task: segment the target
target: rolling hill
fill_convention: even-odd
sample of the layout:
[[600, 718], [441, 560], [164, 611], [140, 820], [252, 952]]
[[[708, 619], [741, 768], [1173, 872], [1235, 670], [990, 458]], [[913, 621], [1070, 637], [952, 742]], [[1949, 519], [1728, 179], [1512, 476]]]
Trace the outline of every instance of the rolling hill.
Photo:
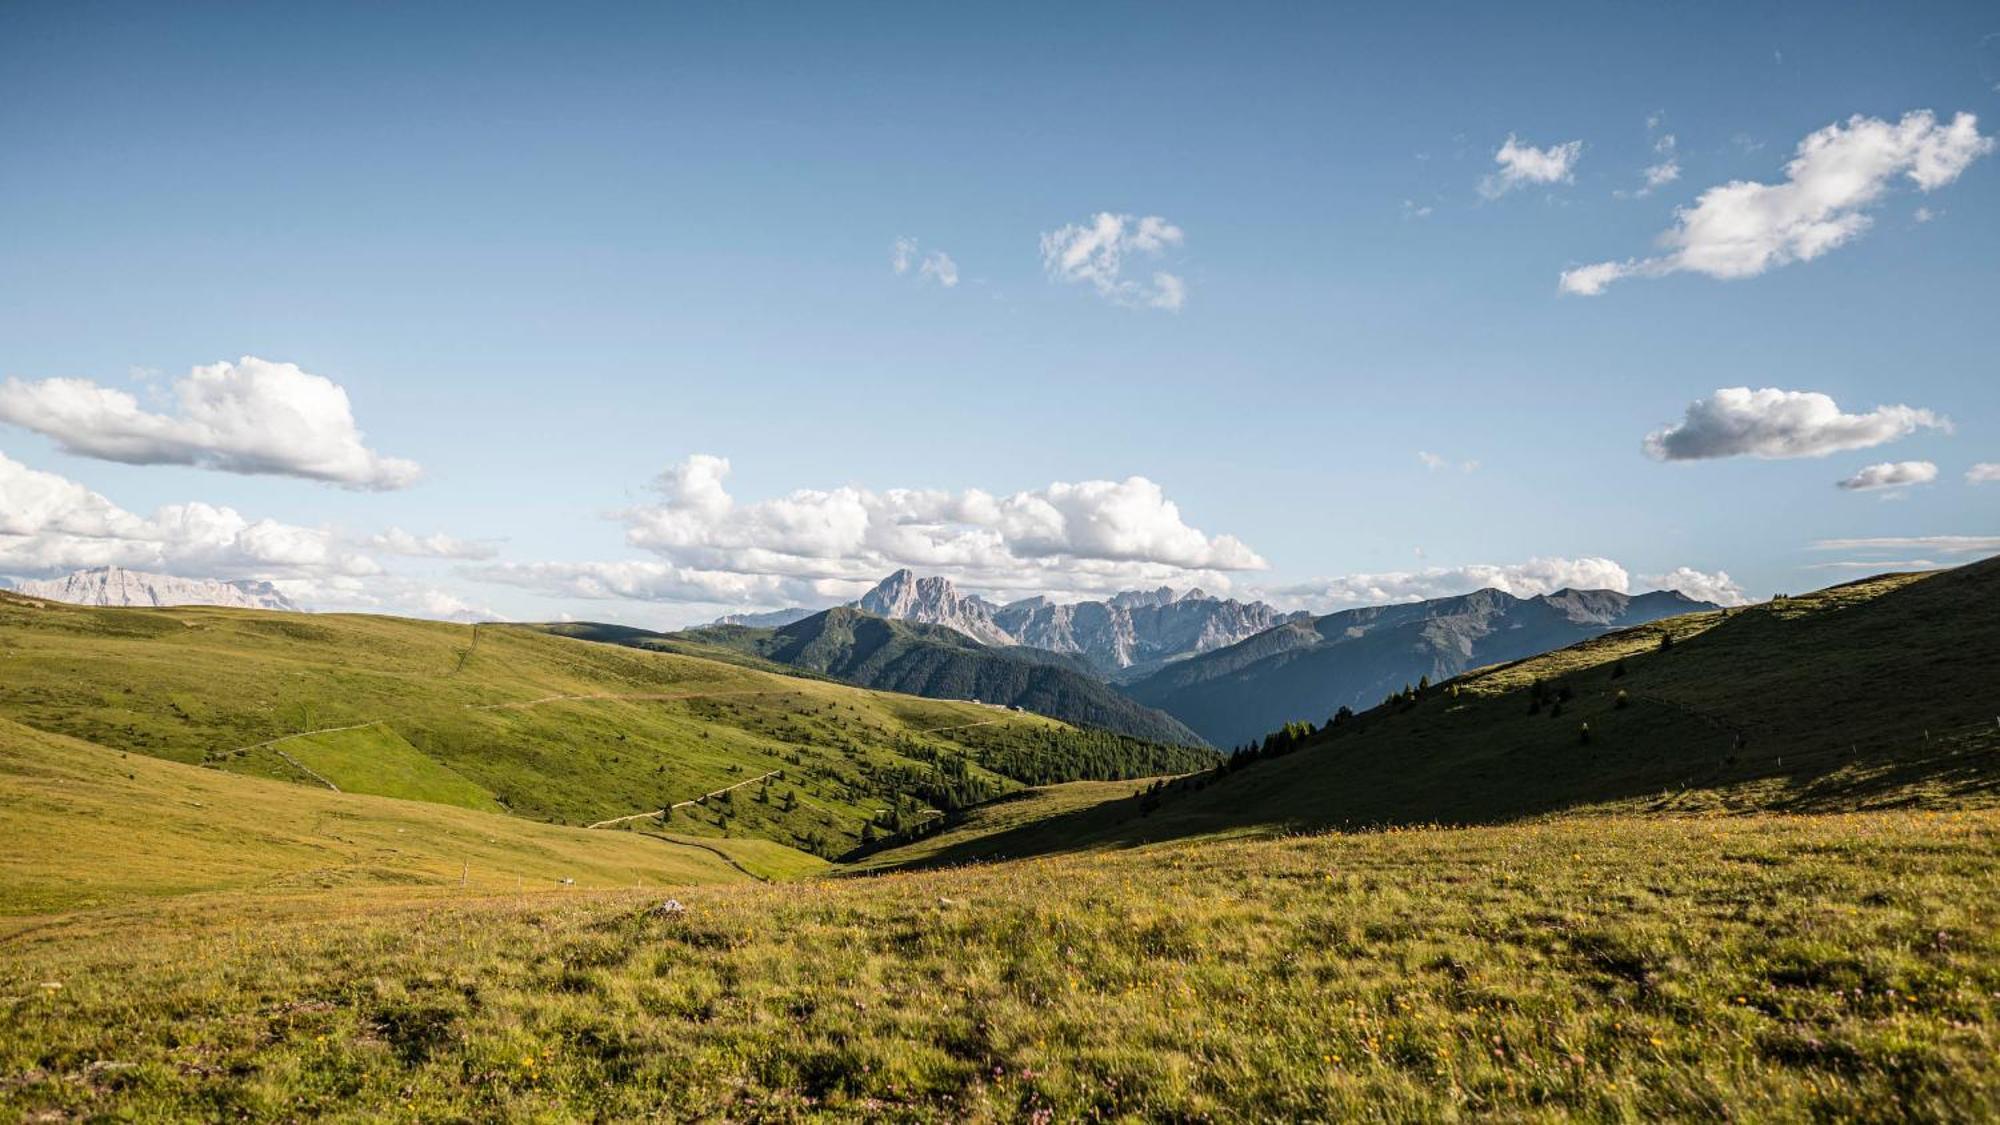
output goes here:
[[1228, 769], [1170, 784], [1153, 795], [1097, 803], [1063, 802], [1046, 819], [1010, 823], [988, 836], [962, 830], [943, 848], [920, 849], [924, 861], [953, 861], [1204, 835], [1398, 825], [1498, 823], [1570, 811], [1684, 812], [1766, 810], [1816, 812], [1911, 806], [1957, 808], [2000, 803], [2000, 559], [1947, 571], [1888, 575], [1740, 609], [1689, 614], [1613, 632], [1560, 650], [1480, 670], [1315, 731], [1275, 755], [1244, 757]]
[[1235, 644], [1179, 662], [1124, 687], [1133, 699], [1178, 717], [1216, 746], [1237, 746], [1293, 721], [1323, 722], [1339, 708], [1363, 709], [1422, 679], [1438, 682], [1474, 667], [1548, 651], [1614, 629], [1713, 607], [1668, 590], [1634, 596], [1607, 590], [1569, 590], [1523, 599], [1489, 588], [1462, 596], [1356, 609], [1282, 624]]
[[121, 752], [0, 719], [0, 786], [6, 793], [0, 818], [0, 916], [83, 909], [143, 899], [213, 892], [291, 894], [331, 890], [433, 890], [472, 894], [582, 887], [719, 883], [809, 873], [825, 865], [799, 852], [763, 841], [591, 831], [421, 802], [345, 793], [245, 776]]
[[886, 618], [840, 606], [773, 630], [727, 625], [702, 627], [673, 634], [654, 634], [625, 627], [568, 623], [550, 627], [566, 635], [669, 651], [718, 656], [722, 650], [864, 686], [940, 699], [971, 699], [1027, 710], [1071, 723], [1165, 744], [1199, 746], [1204, 740], [1175, 718], [1130, 700], [1096, 678], [1080, 658], [1023, 646], [989, 647], [952, 628]]
[[[691, 835], [763, 838], [830, 857], [845, 853], [875, 832], [1040, 781], [1170, 773], [1212, 759], [1210, 752], [1153, 746], [1004, 709], [877, 692], [694, 657], [596, 644], [514, 626], [468, 626], [358, 615], [300, 615], [223, 608], [99, 609], [0, 594], [0, 719], [106, 748], [347, 793], [406, 798], [563, 824], [588, 825], [617, 818]], [[662, 823], [645, 814], [673, 806]]]

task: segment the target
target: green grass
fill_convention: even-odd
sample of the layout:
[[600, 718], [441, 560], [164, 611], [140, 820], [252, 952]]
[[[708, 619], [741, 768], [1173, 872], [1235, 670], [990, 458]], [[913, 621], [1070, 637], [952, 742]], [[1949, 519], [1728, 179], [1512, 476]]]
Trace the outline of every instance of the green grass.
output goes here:
[[[152, 898], [227, 891], [232, 897], [309, 895], [338, 889], [367, 890], [409, 901], [412, 895], [554, 891], [567, 878], [573, 888], [727, 882], [800, 873], [816, 861], [768, 843], [725, 841], [674, 843], [632, 834], [565, 828], [494, 814], [274, 782], [112, 751], [0, 721], [0, 934], [19, 927], [21, 916], [112, 906]], [[758, 845], [723, 857], [711, 849]]]
[[876, 851], [844, 868], [851, 871], [877, 871], [897, 867], [946, 864], [972, 858], [989, 859], [998, 857], [990, 845], [991, 838], [1003, 836], [1018, 842], [1019, 854], [1039, 854], [1063, 849], [1067, 841], [1037, 834], [1066, 816], [1133, 797], [1152, 784], [1152, 778], [1132, 781], [1084, 781], [1029, 788], [974, 807], [943, 821], [943, 827], [910, 842]]
[[[345, 790], [507, 811], [532, 819], [580, 826], [677, 802], [777, 769], [785, 775], [771, 787], [679, 812], [664, 828], [685, 835], [762, 838], [834, 856], [853, 848], [867, 823], [892, 808], [918, 809], [944, 798], [923, 785], [954, 761], [966, 763], [958, 788], [1000, 794], [1020, 784], [979, 764], [989, 745], [1033, 746], [1074, 733], [1053, 720], [964, 703], [914, 699], [692, 657], [594, 644], [517, 626], [462, 626], [358, 615], [294, 615], [208, 608], [92, 609], [0, 595], [0, 718], [120, 751], [325, 788], [305, 771], [319, 774]], [[359, 725], [364, 728], [259, 745], [302, 732]]]
[[387, 723], [293, 738], [246, 755], [269, 767], [274, 776], [287, 780], [325, 780], [341, 791], [397, 797], [495, 812], [503, 811], [488, 791], [413, 747]]
[[663, 891], [454, 899], [441, 893], [195, 896], [52, 919], [0, 942], [0, 1111], [12, 1116], [467, 1119], [796, 1118], [936, 1120], [1223, 1119], [1989, 1119], [2000, 1112], [2000, 811], [1806, 816], [1580, 818], [1514, 826], [1188, 844], [816, 883], [675, 889], [685, 914], [654, 914]]

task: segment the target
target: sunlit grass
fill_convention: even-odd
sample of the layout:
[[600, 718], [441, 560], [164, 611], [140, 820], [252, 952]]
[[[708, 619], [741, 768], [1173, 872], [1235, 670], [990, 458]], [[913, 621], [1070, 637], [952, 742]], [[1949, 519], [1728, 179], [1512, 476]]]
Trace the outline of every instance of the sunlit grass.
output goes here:
[[0, 944], [0, 1106], [14, 1112], [275, 1118], [322, 1112], [395, 1117], [904, 1117], [913, 1119], [1264, 1118], [1512, 1116], [1975, 1119], [1999, 1113], [2000, 813], [1974, 812], [1718, 818], [1572, 818], [1525, 826], [1208, 843], [828, 882], [674, 890], [686, 913], [656, 913], [664, 892], [508, 895], [476, 901], [336, 892], [307, 900], [196, 897], [62, 919]]

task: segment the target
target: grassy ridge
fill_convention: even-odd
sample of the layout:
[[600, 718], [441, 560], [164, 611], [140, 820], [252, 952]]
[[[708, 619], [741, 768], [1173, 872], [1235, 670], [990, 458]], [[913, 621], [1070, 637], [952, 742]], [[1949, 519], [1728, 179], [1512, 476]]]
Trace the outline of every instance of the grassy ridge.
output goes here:
[[2000, 1114], [2000, 812], [1588, 819], [1519, 826], [1183, 845], [791, 887], [676, 890], [686, 914], [654, 915], [659, 893], [397, 904], [335, 892], [312, 899], [187, 900], [63, 919], [0, 946], [0, 1113], [275, 1119], [333, 1112], [357, 1117], [514, 1119], [785, 1118], [968, 1120], [1058, 1119], [1662, 1118], [1979, 1120]]
[[0, 915], [21, 915], [87, 908], [145, 898], [220, 891], [291, 895], [341, 888], [393, 889], [401, 896], [423, 887], [470, 893], [553, 889], [565, 878], [582, 887], [731, 882], [783, 873], [791, 861], [756, 851], [720, 856], [710, 847], [738, 848], [736, 841], [669, 842], [630, 834], [591, 832], [431, 804], [349, 794], [240, 776], [110, 750], [0, 721]]
[[680, 833], [762, 837], [831, 856], [847, 851], [885, 810], [1008, 791], [1018, 783], [980, 764], [991, 748], [1058, 756], [1073, 730], [1045, 718], [963, 703], [914, 699], [697, 658], [592, 644], [514, 626], [471, 627], [358, 615], [305, 616], [195, 607], [155, 610], [86, 608], [0, 595], [0, 718], [122, 751], [310, 785], [514, 812], [534, 819], [578, 825], [684, 801], [775, 770], [783, 774], [770, 785], [678, 811], [664, 827]]
[[2000, 561], [1929, 574], [1886, 576], [1740, 610], [1672, 618], [1462, 677], [1417, 699], [1393, 703], [1317, 732], [1293, 752], [1227, 774], [1189, 778], [1149, 803], [1138, 798], [1068, 811], [1043, 823], [1017, 825], [984, 840], [960, 839], [945, 857], [953, 860], [1204, 835], [1388, 824], [1492, 823], [1587, 808], [1603, 811], [1830, 811], [1911, 805], [1951, 808], [2000, 802], [2000, 726], [1991, 670], [2000, 666]]

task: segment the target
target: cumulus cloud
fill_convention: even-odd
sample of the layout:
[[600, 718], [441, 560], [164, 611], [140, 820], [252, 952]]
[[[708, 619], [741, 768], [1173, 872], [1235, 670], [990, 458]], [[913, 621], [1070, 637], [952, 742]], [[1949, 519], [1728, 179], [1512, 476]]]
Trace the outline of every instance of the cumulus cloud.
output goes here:
[[164, 505], [148, 517], [129, 512], [102, 495], [57, 474], [35, 470], [0, 454], [0, 574], [47, 575], [74, 569], [112, 565], [199, 577], [320, 578], [335, 576], [360, 578], [380, 573], [381, 568], [371, 557], [347, 549], [332, 532], [265, 519], [253, 520], [228, 507], [198, 502]]
[[466, 570], [470, 576], [567, 596], [744, 605], [828, 604], [853, 598], [894, 569], [906, 567], [951, 577], [970, 591], [1006, 596], [1028, 593], [1102, 594], [1139, 586], [1190, 584], [1227, 590], [1231, 573], [1266, 568], [1266, 561], [1234, 536], [1208, 534], [1189, 525], [1159, 485], [1143, 477], [1063, 483], [1001, 496], [975, 489], [961, 491], [857, 488], [803, 489], [775, 498], [740, 503], [727, 489], [728, 460], [699, 453], [665, 471], [654, 484], [662, 500], [621, 511], [628, 543], [657, 556], [643, 561], [505, 564]]
[[418, 536], [398, 527], [393, 527], [370, 538], [366, 543], [370, 548], [385, 553], [409, 557], [470, 560], [489, 559], [498, 553], [497, 547], [490, 543], [464, 540], [440, 532], [425, 536]]
[[1868, 212], [1901, 177], [1926, 193], [1950, 184], [1977, 158], [1993, 150], [1994, 139], [1979, 134], [1975, 115], [1959, 112], [1949, 124], [1940, 124], [1930, 111], [1914, 111], [1895, 123], [1859, 115], [1819, 130], [1801, 141], [1781, 184], [1735, 181], [1706, 189], [1692, 205], [1677, 210], [1675, 225], [1659, 237], [1664, 254], [1576, 267], [1561, 274], [1561, 289], [1576, 295], [1595, 295], [1620, 278], [1693, 272], [1720, 279], [1751, 277], [1790, 263], [1814, 259], [1858, 237], [1873, 222]]
[[1025, 562], [1089, 561], [1148, 564], [1190, 571], [1262, 569], [1267, 563], [1233, 535], [1210, 536], [1188, 525], [1158, 485], [1144, 477], [1053, 484], [1041, 489], [998, 496], [975, 489], [960, 492], [896, 489], [879, 492], [852, 487], [796, 491], [781, 498], [739, 505], [724, 487], [730, 462], [712, 455], [695, 455], [664, 473], [657, 484], [665, 502], [626, 511], [629, 541], [686, 566], [736, 572], [836, 578], [904, 566], [1003, 569]]
[[1086, 224], [1070, 224], [1041, 236], [1040, 248], [1045, 270], [1052, 280], [1068, 284], [1088, 284], [1107, 300], [1128, 307], [1152, 307], [1176, 312], [1184, 306], [1188, 294], [1183, 277], [1155, 269], [1147, 283], [1125, 276], [1128, 257], [1155, 259], [1184, 243], [1184, 231], [1159, 216], [1137, 217], [1100, 211]]
[[1934, 463], [1924, 461], [1880, 462], [1867, 466], [1837, 483], [1842, 490], [1865, 491], [1897, 488], [1934, 482], [1938, 475], [1938, 468]]
[[1487, 199], [1496, 199], [1519, 187], [1573, 182], [1575, 167], [1580, 157], [1583, 141], [1575, 140], [1540, 149], [1526, 143], [1511, 133], [1493, 157], [1499, 169], [1481, 179], [1479, 193]]
[[1483, 564], [1319, 578], [1269, 591], [1268, 596], [1280, 604], [1303, 607], [1319, 613], [1363, 606], [1419, 601], [1494, 588], [1521, 598], [1551, 593], [1564, 588], [1628, 591], [1632, 580], [1625, 568], [1610, 559], [1598, 557], [1569, 558], [1540, 556], [1514, 565]]
[[1928, 410], [1901, 405], [1882, 406], [1863, 414], [1844, 414], [1832, 398], [1822, 393], [1738, 387], [1721, 389], [1689, 405], [1682, 421], [1649, 434], [1644, 441], [1645, 452], [1655, 459], [1673, 461], [1745, 456], [1769, 459], [1812, 457], [1875, 446], [1906, 436], [1921, 428], [1950, 429], [1949, 420]]
[[2000, 482], [2000, 463], [1985, 462], [1973, 465], [1965, 474], [1966, 481], [1973, 484]]
[[289, 475], [364, 489], [396, 489], [415, 483], [421, 471], [414, 461], [384, 456], [368, 448], [355, 422], [345, 390], [333, 381], [295, 366], [247, 356], [238, 360], [197, 367], [173, 385], [179, 408], [177, 415], [145, 411], [133, 394], [80, 379], [55, 378], [32, 382], [11, 379], [0, 385], [0, 420], [49, 436], [69, 453], [132, 464], [181, 464], [245, 474]]
[[1655, 589], [1676, 591], [1694, 599], [1725, 606], [1736, 606], [1748, 604], [1749, 600], [1744, 591], [1725, 571], [1707, 573], [1684, 565], [1663, 574], [1641, 577], [1641, 583]]

